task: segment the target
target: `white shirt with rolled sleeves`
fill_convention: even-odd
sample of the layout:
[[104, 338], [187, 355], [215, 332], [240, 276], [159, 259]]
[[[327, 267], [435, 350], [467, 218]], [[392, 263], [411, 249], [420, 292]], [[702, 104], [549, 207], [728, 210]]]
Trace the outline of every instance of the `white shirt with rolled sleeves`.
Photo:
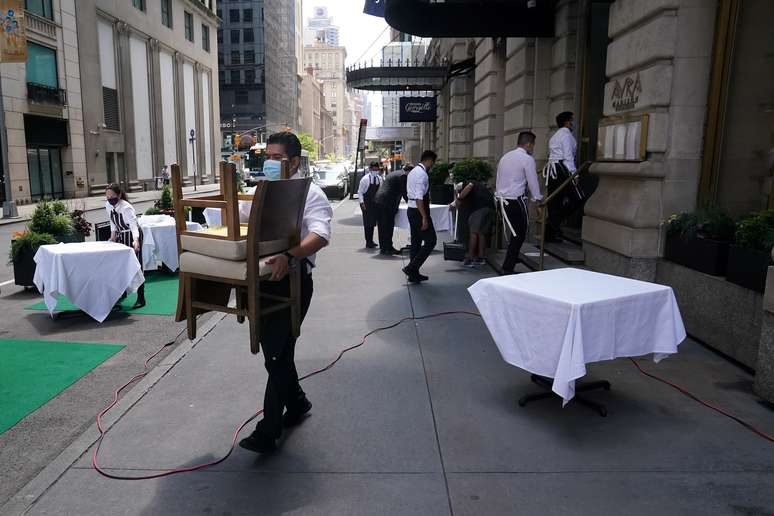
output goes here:
[[573, 175], [576, 171], [575, 158], [577, 147], [577, 142], [571, 131], [567, 127], [562, 127], [556, 131], [549, 141], [549, 153], [548, 160], [556, 162], [561, 161]]
[[528, 189], [532, 200], [541, 200], [542, 196], [538, 179], [535, 160], [525, 149], [518, 147], [504, 155], [500, 160], [497, 167], [495, 198], [506, 199], [517, 199], [525, 195]]
[[374, 180], [373, 176], [369, 173], [364, 174], [360, 181], [357, 193], [360, 203], [364, 203], [364, 197], [370, 186], [371, 182], [375, 180], [377, 185], [381, 185], [382, 177], [378, 174]]
[[[300, 237], [302, 242], [311, 232], [329, 242], [331, 239], [331, 223], [333, 211], [327, 197], [318, 185], [311, 183], [308, 192], [302, 222]], [[313, 266], [315, 263], [316, 253], [306, 257]], [[291, 179], [297, 179], [302, 178], [298, 172]]]
[[427, 172], [423, 165], [420, 163], [409, 172], [407, 180], [407, 187], [408, 207], [413, 208], [417, 208], [416, 200], [422, 200], [427, 193], [429, 188], [429, 180]]

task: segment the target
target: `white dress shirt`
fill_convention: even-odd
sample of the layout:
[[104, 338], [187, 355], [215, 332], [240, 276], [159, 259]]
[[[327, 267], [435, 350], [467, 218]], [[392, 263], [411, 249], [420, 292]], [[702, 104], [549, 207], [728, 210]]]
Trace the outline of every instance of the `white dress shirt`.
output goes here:
[[381, 184], [382, 178], [379, 174], [374, 175], [369, 172], [369, 173], [363, 175], [359, 184], [358, 191], [358, 196], [360, 204], [364, 202], [365, 195], [373, 181], [377, 186]]
[[549, 141], [549, 161], [557, 162], [561, 161], [572, 174], [576, 172], [575, 158], [577, 146], [576, 140], [571, 131], [567, 127], [562, 127], [556, 131]]
[[[333, 211], [327, 197], [318, 185], [312, 182], [309, 187], [304, 211], [300, 236], [302, 242], [310, 233], [314, 233], [328, 242], [331, 240], [331, 222]], [[307, 257], [310, 263], [314, 266], [316, 253]], [[301, 174], [297, 172], [290, 179], [301, 179]]]
[[[139, 230], [135, 210], [133, 206], [128, 202], [124, 200], [119, 200], [119, 202], [114, 206], [107, 202], [105, 204], [112, 233], [131, 232], [132, 240], [139, 240]], [[130, 243], [126, 245], [131, 245], [131, 241]]]
[[413, 208], [417, 208], [416, 200], [422, 200], [427, 193], [429, 188], [429, 179], [425, 167], [420, 163], [412, 169], [407, 178], [407, 187], [408, 207]]
[[542, 196], [537, 175], [535, 160], [525, 149], [519, 147], [514, 150], [510, 151], [503, 156], [498, 163], [496, 181], [496, 197], [507, 199], [517, 199], [525, 195], [528, 189], [532, 200], [541, 200]]

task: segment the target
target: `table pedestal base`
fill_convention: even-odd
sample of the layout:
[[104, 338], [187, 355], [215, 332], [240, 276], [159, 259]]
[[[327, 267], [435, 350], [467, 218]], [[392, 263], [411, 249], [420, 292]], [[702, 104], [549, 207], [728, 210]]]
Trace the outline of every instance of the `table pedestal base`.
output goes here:
[[[588, 400], [577, 394], [592, 390], [603, 389], [607, 391], [611, 389], [610, 383], [605, 380], [582, 383], [576, 383], [576, 394], [571, 400], [595, 410], [603, 417], [607, 417], [607, 410], [605, 405]], [[518, 404], [522, 407], [533, 401], [558, 397], [552, 390], [552, 379], [533, 374], [531, 374], [531, 381], [537, 385], [547, 390], [549, 392], [542, 392], [526, 395], [519, 399]]]

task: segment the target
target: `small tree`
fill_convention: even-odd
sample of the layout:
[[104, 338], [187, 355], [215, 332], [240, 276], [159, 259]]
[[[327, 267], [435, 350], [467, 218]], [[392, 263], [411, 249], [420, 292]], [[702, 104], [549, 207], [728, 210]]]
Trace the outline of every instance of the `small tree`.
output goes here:
[[307, 133], [300, 133], [298, 136], [303, 150], [308, 151], [310, 156], [317, 156], [318, 145], [312, 136]]

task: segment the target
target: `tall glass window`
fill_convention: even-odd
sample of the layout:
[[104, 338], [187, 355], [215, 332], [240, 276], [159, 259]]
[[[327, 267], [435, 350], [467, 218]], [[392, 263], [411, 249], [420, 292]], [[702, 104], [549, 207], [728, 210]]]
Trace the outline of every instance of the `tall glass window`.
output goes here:
[[163, 25], [169, 28], [173, 27], [172, 19], [172, 15], [171, 0], [161, 0], [161, 19]]
[[134, 7], [142, 11], [145, 11], [145, 0], [132, 0], [132, 3]]
[[25, 10], [33, 13], [39, 16], [54, 20], [53, 18], [52, 0], [25, 0]]
[[27, 77], [27, 82], [54, 88], [58, 88], [56, 53], [53, 49], [29, 42], [28, 44]]
[[208, 52], [210, 51], [210, 45], [209, 26], [202, 24], [201, 30], [202, 38], [202, 49]]
[[190, 13], [184, 11], [185, 36], [188, 41], [193, 42], [194, 38], [193, 15]]
[[58, 198], [63, 196], [63, 183], [61, 157], [60, 149], [56, 147], [35, 147], [27, 149], [28, 172], [29, 176], [31, 197], [36, 200], [44, 198]]

